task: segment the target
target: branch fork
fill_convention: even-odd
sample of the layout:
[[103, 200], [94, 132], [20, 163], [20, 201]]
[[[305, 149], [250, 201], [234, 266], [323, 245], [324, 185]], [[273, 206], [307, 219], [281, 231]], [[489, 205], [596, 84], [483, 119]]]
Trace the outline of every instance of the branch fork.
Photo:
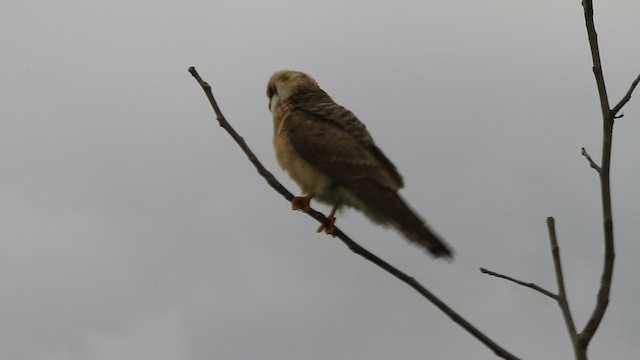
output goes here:
[[601, 107], [603, 127], [602, 154], [601, 165], [596, 164], [583, 146], [581, 153], [586, 159], [591, 167], [598, 173], [600, 181], [604, 237], [604, 259], [600, 285], [593, 311], [583, 330], [578, 333], [571, 313], [566, 295], [559, 248], [556, 236], [554, 217], [547, 217], [547, 224], [558, 290], [556, 295], [532, 283], [528, 283], [481, 268], [481, 272], [489, 275], [498, 277], [532, 289], [556, 300], [561, 310], [573, 347], [576, 360], [586, 360], [588, 346], [599, 326], [603, 318], [609, 303], [615, 255], [610, 182], [611, 151], [612, 147], [614, 119], [623, 118], [623, 114], [617, 115], [628, 102], [634, 90], [640, 82], [640, 75], [637, 76], [621, 100], [611, 109], [609, 103], [606, 86], [602, 69], [596, 30], [593, 18], [593, 9], [592, 0], [583, 0], [582, 3], [593, 65], [592, 69], [595, 77]]

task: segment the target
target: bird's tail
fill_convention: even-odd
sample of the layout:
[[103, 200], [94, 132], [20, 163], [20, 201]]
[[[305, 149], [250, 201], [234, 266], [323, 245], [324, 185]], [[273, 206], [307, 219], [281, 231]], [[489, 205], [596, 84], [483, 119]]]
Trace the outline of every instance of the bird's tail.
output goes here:
[[[359, 194], [361, 198], [366, 205], [365, 213], [374, 221], [391, 225], [401, 232], [408, 240], [417, 245], [426, 249], [435, 257], [442, 257], [450, 259], [453, 257], [453, 252], [440, 237], [430, 230], [424, 221], [412, 210], [395, 190], [389, 189], [367, 181], [360, 184], [366, 187], [376, 187], [375, 191], [363, 191]], [[376, 196], [371, 196], [371, 194], [376, 194]]]
[[393, 202], [395, 203], [393, 207], [395, 208], [393, 214], [389, 214], [388, 221], [406, 237], [410, 241], [426, 249], [435, 257], [443, 257], [449, 259], [453, 258], [453, 252], [440, 237], [430, 230], [423, 220], [410, 209], [400, 196], [396, 193], [396, 198]]

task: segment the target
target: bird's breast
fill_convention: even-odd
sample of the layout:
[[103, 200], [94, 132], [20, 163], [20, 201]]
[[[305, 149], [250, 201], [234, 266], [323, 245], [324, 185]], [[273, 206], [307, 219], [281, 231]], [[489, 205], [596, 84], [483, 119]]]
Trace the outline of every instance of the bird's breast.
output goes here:
[[332, 180], [317, 167], [309, 163], [302, 158], [295, 149], [289, 140], [289, 135], [283, 127], [286, 116], [277, 116], [281, 114], [274, 115], [274, 138], [273, 142], [276, 154], [277, 160], [280, 166], [289, 173], [290, 177], [298, 184], [304, 193], [315, 193], [321, 200], [323, 196], [328, 191], [332, 184]]

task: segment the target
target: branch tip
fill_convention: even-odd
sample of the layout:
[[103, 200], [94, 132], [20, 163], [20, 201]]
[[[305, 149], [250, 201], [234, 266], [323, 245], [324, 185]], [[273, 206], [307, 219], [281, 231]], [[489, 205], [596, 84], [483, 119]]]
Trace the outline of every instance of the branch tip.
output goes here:
[[531, 282], [527, 283], [509, 276], [485, 269], [486, 268], [480, 268], [481, 273], [500, 278], [510, 281], [517, 284], [534, 290], [538, 292], [555, 300], [557, 300], [557, 295]]

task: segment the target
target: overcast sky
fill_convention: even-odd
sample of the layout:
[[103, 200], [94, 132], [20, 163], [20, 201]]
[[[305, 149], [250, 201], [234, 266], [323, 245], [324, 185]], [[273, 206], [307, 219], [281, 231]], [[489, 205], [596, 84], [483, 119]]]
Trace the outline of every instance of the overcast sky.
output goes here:
[[[337, 224], [356, 241], [414, 277], [510, 352], [527, 359], [567, 359], [573, 356], [559, 309], [553, 301], [531, 290], [478, 273], [481, 266], [556, 290], [544, 218], [555, 215], [572, 310], [581, 329], [594, 306], [603, 256], [598, 177], [579, 153], [583, 145], [599, 163], [601, 129], [598, 101], [580, 2], [574, 1], [384, 1], [37, 1], [1, 0], [0, 15], [0, 359], [69, 360], [262, 359], [494, 359], [491, 352], [407, 286], [351, 252], [337, 240], [315, 233], [315, 221], [295, 211], [264, 182], [229, 136], [217, 124], [205, 96], [186, 69], [193, 65], [212, 86], [223, 112], [267, 167], [295, 194], [299, 189], [276, 164], [272, 144], [272, 124], [265, 93], [267, 79], [282, 67], [308, 72], [339, 103], [351, 109], [367, 126], [376, 141], [405, 177], [404, 197], [456, 250], [454, 262], [435, 261], [393, 231], [376, 226], [351, 209], [340, 215]], [[640, 353], [640, 239], [640, 92], [629, 102], [615, 128], [612, 178], [617, 258], [610, 308], [589, 349], [593, 359], [633, 359]], [[606, 79], [612, 104], [620, 99], [640, 70], [640, 3], [636, 0], [598, 0], [595, 9]]]

